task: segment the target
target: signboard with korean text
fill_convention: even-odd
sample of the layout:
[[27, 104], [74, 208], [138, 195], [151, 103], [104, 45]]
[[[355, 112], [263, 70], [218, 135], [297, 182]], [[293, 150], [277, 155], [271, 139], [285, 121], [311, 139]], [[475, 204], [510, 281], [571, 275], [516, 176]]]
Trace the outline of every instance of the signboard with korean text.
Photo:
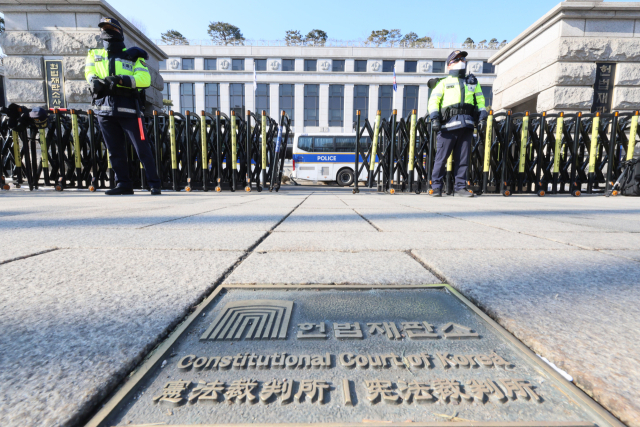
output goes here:
[[472, 425], [584, 427], [621, 425], [599, 406], [447, 285], [359, 287], [355, 286], [295, 288], [291, 286], [249, 286], [236, 285], [219, 288], [160, 346], [91, 420], [87, 426], [198, 425], [202, 426], [283, 424], [364, 425], [412, 422], [411, 425], [448, 426], [457, 421]]
[[591, 113], [599, 112], [603, 114], [611, 112], [612, 99], [613, 95], [615, 71], [616, 67], [616, 63], [596, 63], [596, 81], [594, 87], [594, 98]]
[[63, 60], [44, 60], [45, 70], [45, 74], [47, 89], [47, 108], [66, 108], [66, 101], [64, 83], [64, 79]]

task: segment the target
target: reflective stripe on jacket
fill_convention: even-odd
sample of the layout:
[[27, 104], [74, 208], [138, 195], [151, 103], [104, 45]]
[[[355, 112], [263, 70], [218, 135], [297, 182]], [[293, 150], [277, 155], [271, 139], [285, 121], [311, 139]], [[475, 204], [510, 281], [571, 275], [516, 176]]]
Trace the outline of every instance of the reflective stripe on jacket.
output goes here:
[[[429, 115], [433, 118], [438, 117], [442, 118], [448, 108], [454, 108], [458, 109], [469, 108], [475, 116], [479, 110], [485, 109], [485, 99], [480, 84], [471, 85], [467, 84], [467, 78], [461, 78], [451, 75], [438, 82], [438, 83], [431, 93], [428, 104]], [[442, 124], [446, 129], [451, 130], [473, 127], [475, 119], [472, 115], [466, 114], [460, 114], [456, 115], [452, 115], [447, 122]]]
[[[117, 85], [124, 90], [141, 90], [149, 87], [151, 82], [151, 76], [143, 58], [130, 58], [125, 48], [120, 52], [110, 54], [106, 49], [93, 49], [88, 52], [85, 65], [85, 78], [90, 84], [93, 78], [103, 79], [109, 76], [122, 76], [124, 85]], [[99, 115], [129, 116], [136, 113], [134, 97], [114, 96], [109, 95], [94, 100], [95, 112]]]

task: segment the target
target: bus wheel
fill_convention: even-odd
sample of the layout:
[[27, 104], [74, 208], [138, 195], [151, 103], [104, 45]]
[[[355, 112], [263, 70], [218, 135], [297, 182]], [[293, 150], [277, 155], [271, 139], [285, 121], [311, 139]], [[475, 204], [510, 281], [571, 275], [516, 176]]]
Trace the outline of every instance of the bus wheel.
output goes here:
[[340, 170], [337, 174], [336, 179], [337, 184], [342, 187], [347, 187], [353, 184], [354, 182], [354, 173], [351, 169], [347, 168], [345, 168]]

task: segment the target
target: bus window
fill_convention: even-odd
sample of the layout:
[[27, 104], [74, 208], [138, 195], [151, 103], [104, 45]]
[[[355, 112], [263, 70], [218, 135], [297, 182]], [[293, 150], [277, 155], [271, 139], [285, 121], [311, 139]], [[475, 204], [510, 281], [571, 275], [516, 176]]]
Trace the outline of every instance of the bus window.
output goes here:
[[333, 139], [333, 137], [315, 137], [314, 140], [313, 152], [334, 152], [335, 150]]
[[349, 137], [336, 137], [336, 152], [348, 152], [355, 153], [355, 146], [356, 136], [351, 136]]
[[312, 151], [312, 137], [299, 137], [298, 142], [298, 149], [310, 152]]

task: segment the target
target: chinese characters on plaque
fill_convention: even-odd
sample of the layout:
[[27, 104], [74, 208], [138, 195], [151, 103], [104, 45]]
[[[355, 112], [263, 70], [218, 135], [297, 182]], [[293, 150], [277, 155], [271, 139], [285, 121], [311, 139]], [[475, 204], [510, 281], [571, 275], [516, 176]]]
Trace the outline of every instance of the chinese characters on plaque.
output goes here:
[[44, 60], [47, 89], [47, 108], [66, 108], [66, 102], [64, 84], [63, 60]]
[[614, 83], [615, 70], [616, 64], [612, 63], [596, 63], [596, 81], [594, 87], [594, 98], [591, 113], [599, 112], [602, 114], [611, 112]]

